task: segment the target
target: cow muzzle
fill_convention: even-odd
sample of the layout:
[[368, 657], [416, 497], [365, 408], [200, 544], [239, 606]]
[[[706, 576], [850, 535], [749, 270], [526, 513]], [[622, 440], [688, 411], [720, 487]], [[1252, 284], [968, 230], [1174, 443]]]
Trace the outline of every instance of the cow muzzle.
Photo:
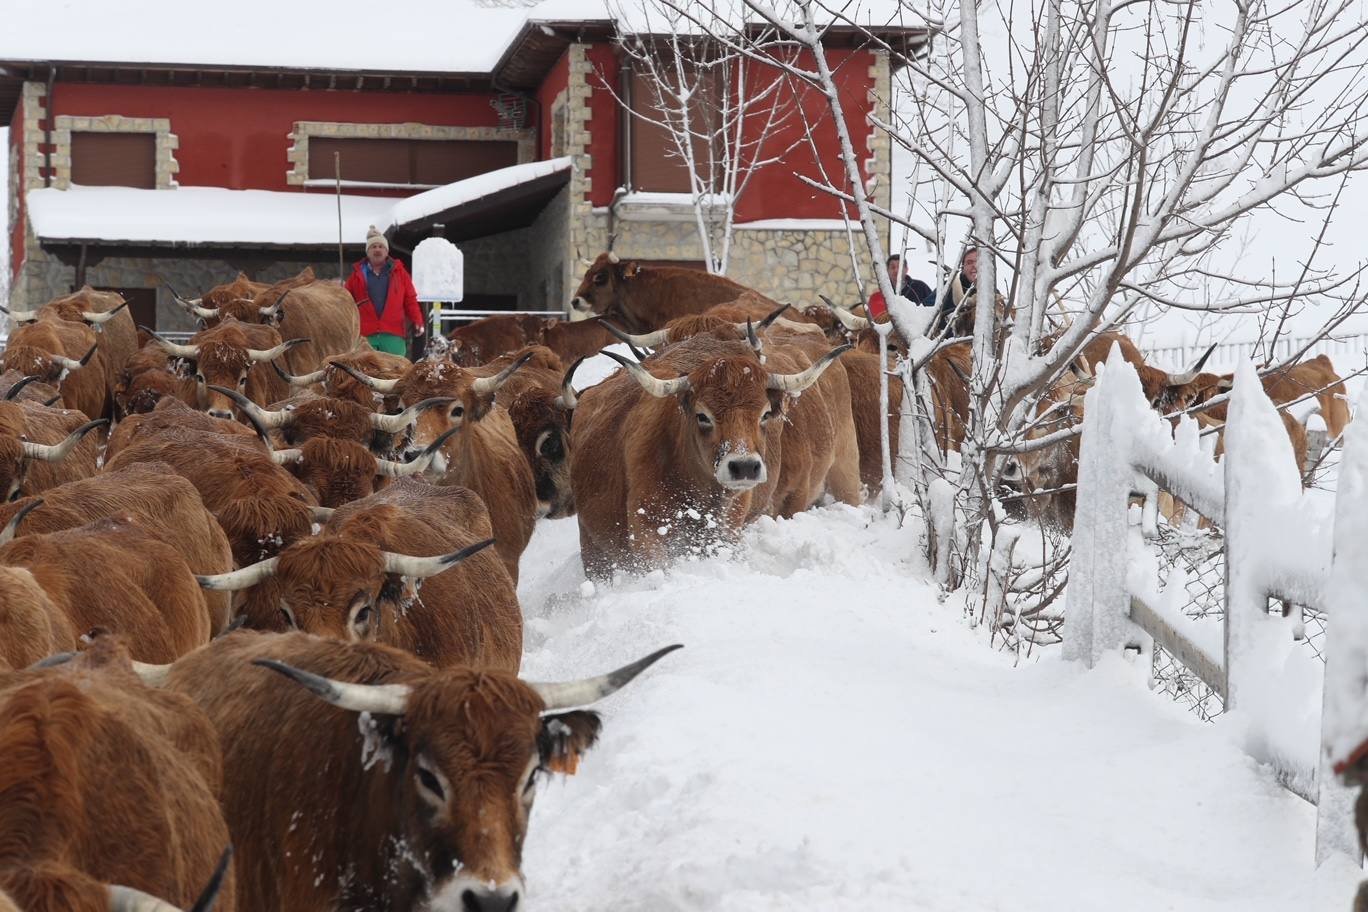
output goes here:
[[571, 302], [572, 309], [582, 313], [588, 313], [592, 311], [592, 306], [588, 300], [577, 295]]
[[715, 477], [719, 484], [731, 491], [745, 491], [764, 483], [767, 478], [766, 468], [762, 459], [756, 454], [735, 454], [725, 456], [718, 462]]
[[467, 877], [457, 877], [442, 888], [432, 901], [430, 907], [431, 912], [513, 912], [521, 908], [524, 885], [521, 878], [515, 877], [498, 884]]

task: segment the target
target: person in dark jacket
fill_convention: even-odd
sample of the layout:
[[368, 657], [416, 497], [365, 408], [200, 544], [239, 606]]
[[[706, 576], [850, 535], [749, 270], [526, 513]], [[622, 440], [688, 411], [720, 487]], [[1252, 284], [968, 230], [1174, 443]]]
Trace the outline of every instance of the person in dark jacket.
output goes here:
[[963, 255], [959, 270], [951, 279], [937, 304], [938, 310], [932, 329], [933, 333], [949, 325], [948, 336], [969, 336], [973, 331], [976, 286], [978, 275], [978, 248], [970, 247]]
[[[915, 304], [927, 306], [934, 304], [935, 292], [924, 282], [909, 275], [903, 275], [899, 295], [909, 300]], [[868, 302], [867, 311], [871, 319], [882, 320], [887, 311], [886, 303], [881, 291], [876, 289]], [[900, 255], [896, 254], [889, 257], [886, 264], [891, 285], [897, 288], [901, 263]]]
[[403, 264], [391, 257], [387, 239], [372, 224], [367, 233], [365, 258], [357, 262], [344, 286], [357, 303], [360, 320], [360, 332], [375, 350], [402, 356], [407, 356], [406, 323], [413, 324], [415, 336], [424, 335], [424, 322], [413, 283]]

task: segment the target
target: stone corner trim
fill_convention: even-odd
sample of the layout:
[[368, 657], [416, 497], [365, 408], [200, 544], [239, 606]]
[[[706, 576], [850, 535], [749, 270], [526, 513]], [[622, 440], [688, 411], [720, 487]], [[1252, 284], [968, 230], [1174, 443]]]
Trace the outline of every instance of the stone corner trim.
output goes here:
[[170, 120], [166, 118], [137, 118], [111, 114], [100, 116], [79, 116], [59, 115], [54, 118], [52, 135], [53, 151], [51, 162], [53, 169], [53, 187], [66, 190], [71, 184], [71, 133], [89, 132], [94, 133], [150, 133], [155, 135], [155, 189], [173, 189], [178, 185], [174, 177], [180, 169], [174, 153], [179, 147], [178, 137], [170, 131]]

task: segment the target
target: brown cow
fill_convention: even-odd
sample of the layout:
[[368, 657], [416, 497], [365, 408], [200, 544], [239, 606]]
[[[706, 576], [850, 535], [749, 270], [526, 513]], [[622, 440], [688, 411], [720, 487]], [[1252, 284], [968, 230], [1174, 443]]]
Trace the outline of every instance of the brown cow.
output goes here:
[[232, 419], [232, 403], [227, 397], [209, 390], [210, 385], [238, 390], [254, 402], [263, 405], [282, 400], [289, 395], [288, 385], [276, 373], [269, 363], [306, 340], [295, 338], [282, 342], [279, 333], [272, 327], [245, 323], [229, 318], [214, 327], [195, 334], [188, 344], [173, 343], [153, 334], [157, 342], [171, 355], [193, 362], [198, 406], [214, 417]]
[[754, 489], [767, 483], [767, 424], [780, 417], [789, 396], [810, 387], [847, 347], [835, 349], [811, 367], [792, 375], [769, 372], [745, 343], [721, 342], [708, 336], [696, 336], [665, 348], [644, 367], [618, 358], [626, 369], [581, 394], [570, 436], [577, 456], [571, 467], [579, 518], [582, 558], [587, 574], [606, 576], [619, 561], [651, 567], [713, 539], [730, 539], [751, 512]]
[[[595, 742], [601, 723], [597, 713], [580, 709], [610, 695], [675, 647], [666, 648], [608, 675], [572, 683], [536, 685], [499, 670], [431, 666], [401, 650], [374, 643], [341, 644], [300, 633], [270, 634], [242, 631], [221, 638], [170, 668], [168, 687], [191, 697], [207, 712], [225, 748], [223, 805], [236, 849], [240, 906], [258, 912], [329, 912], [336, 909], [512, 910], [523, 906], [522, 849], [538, 782], [552, 772], [574, 773], [582, 754]], [[281, 680], [265, 668], [291, 677], [303, 687]]]
[[[0, 566], [28, 569], [56, 612], [51, 629], [81, 634], [99, 627], [121, 635], [136, 658], [150, 662], [169, 662], [210, 640], [211, 620], [208, 604], [183, 556], [143, 523], [127, 515], [101, 519], [76, 528], [14, 538], [15, 531], [28, 511], [42, 504], [37, 499], [11, 517], [0, 536]], [[64, 649], [74, 648], [75, 643], [63, 644]]]
[[598, 353], [603, 348], [615, 342], [610, 333], [596, 320], [548, 320], [544, 323], [540, 342], [555, 353], [564, 364], [570, 364]]
[[70, 295], [52, 300], [34, 312], [12, 312], [11, 317], [18, 324], [38, 319], [46, 312], [60, 319], [89, 326], [96, 332], [100, 351], [106, 372], [106, 388], [111, 397], [126, 364], [139, 348], [136, 329], [125, 300], [120, 294], [110, 291], [97, 291], [86, 284], [82, 289]]
[[7, 894], [25, 912], [175, 912], [167, 903], [231, 912], [237, 907], [235, 881], [225, 861], [229, 832], [218, 799], [223, 780], [218, 736], [203, 712], [187, 697], [149, 687], [139, 681], [127, 652], [114, 637], [101, 636], [91, 649], [57, 668], [0, 673], [0, 823], [0, 909]]
[[320, 535], [297, 541], [276, 557], [223, 575], [199, 578], [204, 588], [225, 591], [254, 588], [242, 611], [253, 629], [284, 630], [295, 629], [340, 640], [379, 642], [402, 648], [438, 666], [462, 664], [517, 672], [522, 653], [522, 618], [513, 584], [497, 554], [478, 554], [490, 544], [490, 519], [480, 499], [469, 490], [408, 480], [337, 510]]
[[684, 267], [642, 265], [634, 261], [622, 261], [614, 253], [603, 253], [590, 265], [572, 301], [572, 307], [581, 312], [607, 316], [630, 332], [643, 333], [659, 329], [678, 317], [703, 313], [713, 306], [742, 299], [760, 304], [767, 313], [779, 306], [777, 302], [728, 278]]
[[195, 409], [178, 399], [169, 398], [160, 400], [152, 410], [146, 413], [131, 415], [122, 420], [111, 434], [103, 456], [106, 466], [124, 449], [136, 441], [168, 432], [197, 431], [241, 437], [249, 441], [256, 439], [257, 433], [253, 428], [232, 420], [213, 418]]
[[488, 362], [499, 356], [527, 346], [540, 343], [543, 332], [543, 319], [527, 314], [489, 316], [457, 327], [445, 336], [451, 344], [446, 356], [454, 363], [466, 367], [474, 367]]
[[0, 401], [28, 401], [63, 409], [60, 391], [56, 387], [42, 382], [32, 376], [25, 376], [14, 370], [9, 370], [0, 375]]
[[269, 283], [253, 282], [245, 273], [239, 272], [233, 281], [213, 287], [199, 298], [185, 299], [163, 279], [163, 284], [170, 290], [174, 300], [190, 314], [199, 320], [201, 328], [210, 328], [227, 316], [245, 322], [260, 322], [260, 315], [252, 300], [256, 295], [270, 287]]
[[[1321, 354], [1310, 360], [1286, 366], [1270, 372], [1262, 377], [1263, 390], [1275, 404], [1280, 406], [1314, 395], [1330, 441], [1339, 438], [1350, 420], [1347, 396], [1344, 385], [1328, 356]], [[1189, 384], [1175, 388], [1167, 401], [1171, 409], [1180, 410], [1202, 403], [1233, 388], [1233, 374], [1221, 375], [1198, 373]], [[1202, 411], [1222, 423], [1226, 420], [1226, 403], [1219, 403]]]
[[83, 412], [91, 419], [107, 417], [111, 403], [106, 377], [105, 359], [98, 349], [98, 339], [94, 331], [83, 323], [67, 321], [50, 312], [43, 312], [39, 320], [12, 329], [6, 348], [0, 356], [0, 370], [13, 370], [58, 387], [67, 406]]
[[381, 411], [388, 412], [398, 411], [399, 403], [397, 395], [382, 395], [340, 367], [346, 366], [352, 370], [380, 380], [394, 380], [403, 376], [411, 366], [411, 362], [405, 357], [372, 350], [365, 341], [346, 354], [329, 357], [322, 368], [305, 374], [291, 375], [277, 369], [292, 390], [311, 389], [333, 398], [344, 399], [375, 409], [379, 405]]
[[254, 299], [261, 321], [277, 327], [284, 339], [300, 338], [307, 341], [285, 354], [285, 368], [293, 374], [305, 374], [321, 368], [328, 357], [352, 352], [359, 339], [359, 315], [356, 303], [345, 289], [336, 283], [315, 280], [312, 268], [307, 268], [298, 275], [258, 293]]
[[257, 439], [186, 430], [179, 432], [166, 431], [134, 441], [106, 463], [106, 472], [136, 463], [163, 462], [192, 483], [229, 538], [236, 565], [243, 566], [274, 555], [294, 541], [311, 533], [316, 503], [311, 492], [268, 454]]
[[461, 428], [431, 462], [427, 476], [438, 483], [470, 488], [484, 500], [493, 522], [496, 547], [516, 585], [519, 559], [531, 536], [540, 509], [532, 472], [520, 450], [516, 433], [506, 410], [494, 402], [498, 390], [524, 362], [517, 361], [494, 376], [486, 378], [443, 359], [431, 357], [417, 363], [400, 380], [380, 381], [354, 371], [352, 375], [381, 393], [399, 392], [403, 404], [409, 407], [428, 399], [448, 397], [455, 401], [449, 408], [426, 410], [419, 417], [413, 446], [426, 448], [452, 428]]
[[35, 402], [0, 402], [0, 496], [7, 500], [39, 492], [58, 485], [95, 474], [97, 469], [98, 436], [89, 433], [108, 424], [107, 420], [87, 421], [82, 413], [73, 410], [48, 408]]
[[144, 414], [153, 410], [162, 399], [175, 398], [193, 407], [198, 404], [198, 396], [195, 381], [178, 373], [176, 369], [177, 360], [165, 350], [159, 342], [152, 340], [129, 359], [117, 380], [113, 392], [116, 413], [121, 416]]

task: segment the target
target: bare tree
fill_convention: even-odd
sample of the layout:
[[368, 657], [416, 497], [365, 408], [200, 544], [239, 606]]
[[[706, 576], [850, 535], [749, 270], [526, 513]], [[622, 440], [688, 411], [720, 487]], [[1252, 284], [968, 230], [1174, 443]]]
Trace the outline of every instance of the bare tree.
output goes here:
[[[756, 172], [780, 162], [801, 139], [779, 140], [796, 111], [793, 78], [786, 70], [767, 66], [709, 37], [709, 30], [700, 29], [666, 3], [650, 0], [616, 12], [622, 31], [618, 41], [634, 78], [626, 97], [610, 86], [621, 106], [635, 122], [656, 126], [668, 135], [669, 154], [687, 176], [699, 242], [709, 273], [726, 274], [729, 265], [736, 206]], [[773, 30], [761, 30], [747, 36], [751, 44], [765, 48], [778, 39]]]

